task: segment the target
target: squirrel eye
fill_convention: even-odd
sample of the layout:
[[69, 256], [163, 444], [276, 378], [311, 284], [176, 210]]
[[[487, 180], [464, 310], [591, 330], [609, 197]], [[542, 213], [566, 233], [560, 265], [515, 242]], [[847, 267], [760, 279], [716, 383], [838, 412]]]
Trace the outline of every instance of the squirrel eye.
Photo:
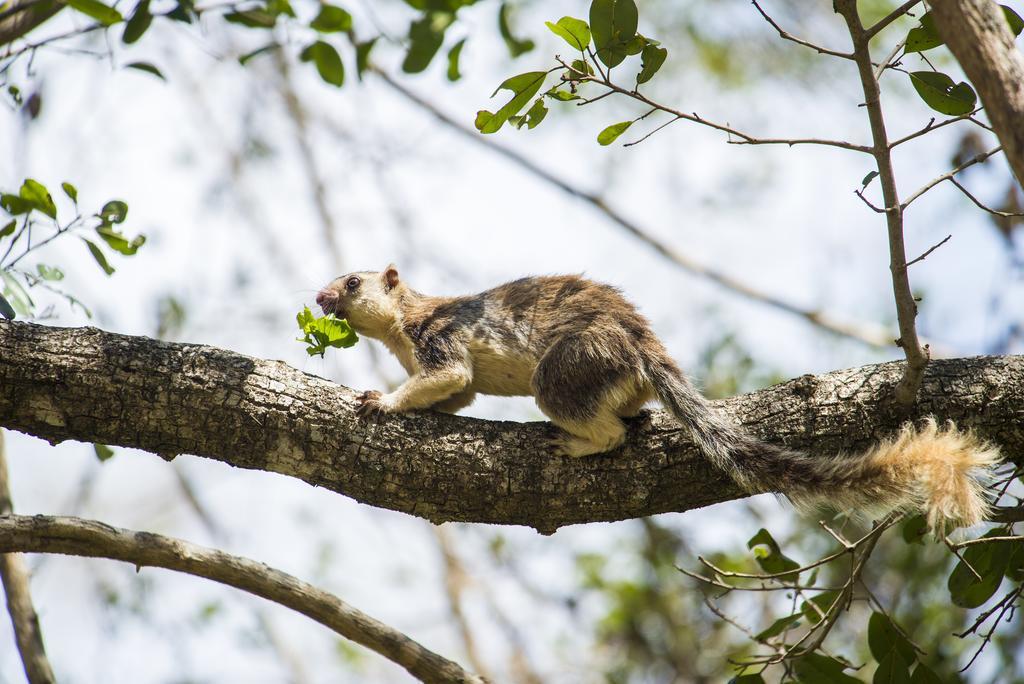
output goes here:
[[361, 281], [358, 277], [353, 276], [347, 281], [346, 285], [347, 289], [352, 290], [356, 289], [359, 285]]

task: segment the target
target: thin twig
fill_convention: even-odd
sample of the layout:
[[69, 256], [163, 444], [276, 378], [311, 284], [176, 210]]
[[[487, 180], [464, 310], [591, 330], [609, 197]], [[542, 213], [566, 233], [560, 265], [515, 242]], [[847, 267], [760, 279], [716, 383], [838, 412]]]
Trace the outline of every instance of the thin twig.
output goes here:
[[865, 40], [869, 40], [886, 27], [904, 15], [908, 13], [908, 11], [921, 2], [921, 0], [908, 0], [904, 4], [897, 8], [864, 31]]
[[942, 240], [927, 250], [922, 254], [916, 258], [906, 263], [908, 267], [913, 264], [922, 261], [933, 252], [951, 239], [951, 234], [948, 235]]
[[900, 208], [904, 210], [913, 202], [932, 188], [941, 183], [952, 178], [957, 174], [972, 166], [983, 162], [1003, 149], [1001, 145], [986, 152], [981, 153], [969, 160], [961, 164], [950, 171], [934, 179], [923, 186], [908, 197], [902, 204]]
[[1009, 218], [1014, 217], [1024, 217], [1024, 212], [1007, 212], [990, 208], [977, 199], [969, 190], [954, 177], [947, 179], [955, 186], [969, 199], [979, 208], [991, 214], [996, 216]]
[[966, 547], [980, 544], [991, 543], [1018, 542], [1024, 542], [1024, 536], [994, 536], [992, 537], [985, 537], [969, 540], [962, 541], [952, 545], [953, 548], [960, 549]]
[[757, 0], [751, 0], [756, 9], [761, 15], [779, 34], [781, 38], [810, 48], [821, 54], [829, 55], [849, 60], [853, 60], [853, 54], [846, 53], [822, 47], [810, 42], [796, 37], [782, 29], [762, 8]]
[[970, 113], [944, 120], [937, 124], [935, 123], [936, 119], [932, 116], [927, 125], [917, 131], [898, 139], [889, 145], [890, 149], [894, 148], [902, 144], [935, 130], [964, 120], [968, 120], [975, 123], [981, 123], [972, 117], [982, 110], [981, 106]]

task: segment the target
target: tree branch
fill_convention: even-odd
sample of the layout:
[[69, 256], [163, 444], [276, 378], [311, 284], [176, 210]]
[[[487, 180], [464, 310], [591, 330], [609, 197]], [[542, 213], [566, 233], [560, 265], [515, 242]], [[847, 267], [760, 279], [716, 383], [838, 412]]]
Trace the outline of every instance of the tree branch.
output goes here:
[[464, 670], [457, 664], [429, 650], [407, 636], [348, 605], [336, 597], [294, 577], [255, 561], [157, 534], [120, 529], [96, 521], [60, 516], [0, 516], [0, 552], [53, 553], [120, 560], [140, 568], [144, 566], [160, 567], [198, 576], [240, 589], [300, 612], [343, 636], [372, 650], [400, 665], [421, 681], [438, 684], [456, 682], [483, 684], [484, 680]]
[[[31, 684], [53, 684], [56, 680], [46, 654], [38, 619], [31, 597], [29, 574], [21, 554], [9, 553], [0, 555], [0, 573], [6, 598], [7, 608], [11, 621], [19, 654], [25, 671], [27, 681]], [[13, 505], [9, 484], [9, 477], [3, 433], [0, 429], [0, 517], [13, 514]]]
[[[56, 442], [70, 439], [138, 448], [170, 458], [185, 452], [242, 467], [286, 474], [378, 507], [405, 512], [436, 522], [457, 521], [528, 525], [548, 533], [568, 524], [626, 519], [664, 512], [681, 512], [747, 495], [698, 454], [686, 430], [660, 410], [629, 421], [628, 443], [614, 454], [583, 459], [554, 458], [543, 446], [553, 433], [550, 424], [494, 422], [429, 412], [392, 415], [370, 424], [356, 419], [353, 391], [278, 362], [260, 360], [208, 346], [169, 343], [86, 328], [58, 328], [0, 320], [0, 425]], [[926, 371], [914, 414], [899, 410], [890, 399], [904, 364], [888, 363], [800, 378], [717, 404], [732, 419], [763, 439], [822, 455], [862, 450], [898, 428], [906, 419], [926, 415], [952, 420], [1001, 446], [1011, 460], [1024, 454], [1024, 431], [1018, 419], [1024, 403], [1024, 356], [934, 360]]]
[[0, 46], [6, 45], [14, 40], [23, 36], [50, 18], [65, 7], [65, 3], [54, 0], [11, 0], [10, 4], [0, 14]]
[[939, 33], [978, 92], [990, 121], [1005, 151], [1010, 165], [1019, 183], [1024, 187], [1024, 107], [1024, 55], [1017, 48], [1000, 6], [991, 0], [930, 0], [929, 4]]

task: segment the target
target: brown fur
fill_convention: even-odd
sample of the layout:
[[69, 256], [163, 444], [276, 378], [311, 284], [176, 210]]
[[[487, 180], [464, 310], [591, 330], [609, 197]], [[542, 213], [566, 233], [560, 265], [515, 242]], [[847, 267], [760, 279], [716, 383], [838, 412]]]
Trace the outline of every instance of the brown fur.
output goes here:
[[950, 425], [941, 430], [932, 419], [919, 429], [907, 424], [896, 438], [883, 441], [865, 454], [815, 457], [760, 442], [723, 420], [686, 379], [651, 330], [648, 321], [614, 288], [575, 276], [526, 277], [472, 296], [431, 298], [408, 288], [393, 265], [381, 272], [358, 272], [335, 279], [316, 295], [323, 312], [345, 317], [357, 332], [383, 341], [411, 377], [393, 393], [366, 392], [361, 398], [360, 414], [390, 413], [426, 408], [454, 412], [471, 404], [477, 393], [507, 396], [533, 395], [540, 409], [565, 433], [556, 440], [555, 453], [578, 457], [612, 450], [624, 443], [626, 431], [621, 418], [635, 415], [646, 402], [657, 396], [689, 431], [702, 453], [749, 491], [780, 491], [801, 505], [824, 503], [874, 512], [923, 508], [932, 527], [940, 530], [951, 524], [973, 524], [984, 519], [988, 509], [980, 482], [999, 460], [999, 450]]

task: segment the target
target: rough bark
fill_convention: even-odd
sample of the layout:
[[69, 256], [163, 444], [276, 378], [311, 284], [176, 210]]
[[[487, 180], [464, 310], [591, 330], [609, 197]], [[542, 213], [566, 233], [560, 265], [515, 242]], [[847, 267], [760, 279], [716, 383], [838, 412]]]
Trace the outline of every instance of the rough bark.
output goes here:
[[1024, 187], [1024, 54], [1015, 47], [1014, 37], [1008, 26], [1001, 6], [991, 0], [928, 0], [936, 26], [942, 38], [961, 66], [978, 93], [987, 115], [1004, 149], [1006, 156], [1019, 183]]
[[[745, 496], [735, 484], [700, 457], [684, 429], [660, 410], [630, 421], [627, 445], [613, 454], [581, 459], [553, 458], [545, 447], [553, 429], [546, 423], [493, 422], [428, 412], [385, 417], [372, 424], [355, 418], [354, 391], [274, 361], [266, 361], [207, 346], [169, 343], [86, 328], [66, 329], [0, 320], [0, 425], [56, 442], [70, 439], [139, 448], [170, 458], [179, 453], [196, 454], [246, 468], [283, 473], [376, 506], [417, 515], [435, 522], [458, 521], [529, 525], [547, 533], [567, 524], [625, 519], [666, 512], [684, 511]], [[904, 364], [894, 362], [799, 378], [717, 404], [752, 432], [768, 440], [817, 453], [860, 450], [897, 428], [905, 419], [930, 414], [974, 429], [998, 444], [1015, 460], [1024, 450], [1024, 357], [1009, 356], [940, 360], [928, 365], [913, 416], [898, 411], [892, 398]]]
[[235, 587], [293, 609], [332, 629], [343, 636], [377, 652], [403, 667], [420, 681], [436, 684], [485, 684], [483, 679], [466, 671], [457, 664], [429, 650], [405, 635], [350, 606], [333, 595], [290, 575], [255, 561], [157, 534], [120, 529], [99, 522], [71, 517], [10, 515], [0, 517], [0, 553], [13, 551], [62, 554], [113, 559], [131, 563], [138, 568], [145, 566], [161, 567], [194, 575]]
[[[27, 679], [30, 684], [52, 684], [56, 681], [45, 650], [38, 617], [33, 604], [30, 591], [30, 576], [22, 554], [17, 553], [0, 554], [0, 580], [2, 580], [7, 607], [15, 636], [15, 640]], [[0, 516], [10, 516], [13, 512], [13, 503], [10, 491], [8, 471], [3, 433], [0, 429]]]

